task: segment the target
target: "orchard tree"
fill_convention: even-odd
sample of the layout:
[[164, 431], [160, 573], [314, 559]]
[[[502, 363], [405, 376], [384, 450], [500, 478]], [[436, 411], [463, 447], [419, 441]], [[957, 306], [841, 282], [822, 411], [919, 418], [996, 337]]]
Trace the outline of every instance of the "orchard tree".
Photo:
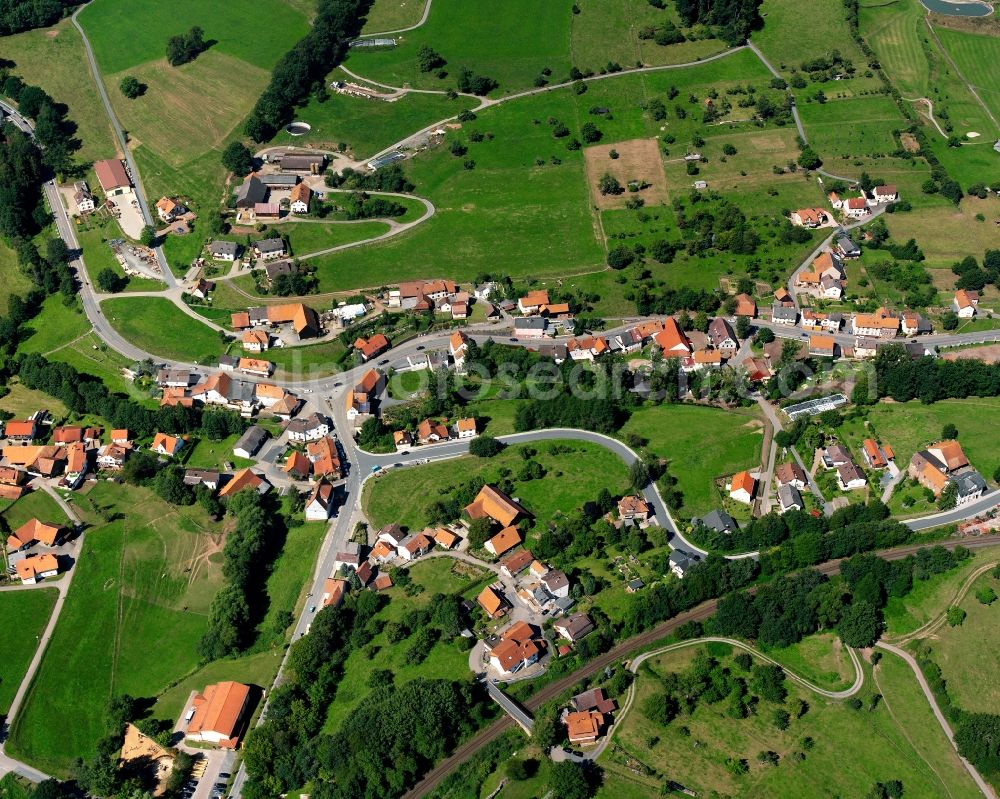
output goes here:
[[144, 94], [147, 87], [133, 76], [129, 75], [122, 79], [119, 86], [121, 92], [127, 99], [135, 99]]

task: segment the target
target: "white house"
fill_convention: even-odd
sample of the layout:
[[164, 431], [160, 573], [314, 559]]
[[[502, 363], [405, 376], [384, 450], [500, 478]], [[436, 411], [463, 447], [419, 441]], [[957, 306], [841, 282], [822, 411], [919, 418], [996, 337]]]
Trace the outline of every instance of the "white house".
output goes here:
[[952, 306], [953, 311], [961, 318], [972, 318], [976, 315], [979, 298], [979, 292], [962, 289], [956, 292], [953, 299]]
[[303, 214], [308, 213], [310, 200], [312, 195], [312, 191], [309, 186], [304, 183], [299, 183], [293, 187], [290, 196], [290, 209], [292, 213]]
[[471, 439], [477, 437], [477, 429], [476, 420], [472, 417], [459, 419], [456, 423], [456, 431], [458, 439]]
[[319, 440], [330, 434], [330, 428], [328, 420], [319, 414], [314, 413], [308, 417], [296, 419], [289, 423], [287, 429], [289, 440], [302, 442]]
[[898, 201], [898, 196], [897, 187], [894, 185], [875, 186], [872, 193], [874, 204], [879, 205]]
[[87, 183], [83, 181], [79, 181], [74, 184], [74, 199], [79, 213], [85, 213], [94, 212], [96, 205], [93, 197], [89, 190]]
[[865, 486], [867, 482], [864, 474], [854, 462], [850, 461], [837, 467], [838, 483], [841, 489], [845, 491], [861, 488]]
[[330, 518], [333, 506], [334, 491], [333, 486], [322, 479], [315, 487], [307, 500], [305, 508], [305, 519], [311, 521], [325, 521]]
[[752, 477], [748, 471], [743, 471], [734, 475], [730, 483], [729, 492], [730, 497], [735, 500], [745, 504], [751, 504], [756, 486], [756, 480]]
[[864, 197], [847, 198], [842, 205], [842, 210], [845, 216], [850, 218], [861, 219], [868, 215], [868, 205]]

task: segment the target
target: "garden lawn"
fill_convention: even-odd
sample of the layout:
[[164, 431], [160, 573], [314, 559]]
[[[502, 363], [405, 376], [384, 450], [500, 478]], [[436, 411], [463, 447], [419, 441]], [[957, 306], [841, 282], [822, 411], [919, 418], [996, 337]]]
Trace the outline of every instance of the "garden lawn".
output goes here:
[[622, 429], [621, 436], [634, 433], [647, 440], [646, 449], [658, 456], [668, 460], [670, 474], [677, 478], [679, 488], [683, 495], [683, 506], [680, 512], [683, 516], [699, 515], [720, 506], [721, 496], [714, 483], [715, 479], [743, 469], [754, 469], [759, 466], [762, 441], [762, 427], [756, 412], [751, 410], [725, 411], [720, 409], [689, 405], [664, 405], [641, 408], [635, 412]]
[[987, 573], [978, 578], [969, 592], [958, 605], [969, 614], [959, 627], [942, 626], [928, 642], [931, 650], [931, 658], [940, 666], [951, 697], [957, 706], [971, 712], [1000, 713], [1000, 687], [990, 678], [991, 670], [989, 664], [994, 662], [998, 639], [1000, 604], [984, 605], [976, 599], [975, 592], [982, 588], [990, 588], [1000, 593], [1000, 582]]
[[71, 306], [66, 305], [60, 293], [46, 298], [39, 313], [25, 324], [32, 333], [18, 345], [18, 352], [44, 354], [68, 344], [91, 329], [91, 324], [76, 303], [75, 298]]
[[[15, 720], [8, 746], [15, 755], [52, 774], [67, 775], [76, 757], [91, 758], [96, 741], [106, 733], [105, 708], [111, 696], [121, 693], [150, 698], [198, 666], [197, 642], [207, 627], [210, 601], [222, 583], [221, 564], [210, 557], [222, 547], [222, 525], [211, 524], [200, 507], [175, 508], [159, 500], [149, 490], [99, 482], [75, 503], [94, 526], [88, 530], [64, 609], [23, 709]], [[53, 725], [51, 719], [62, 718], [63, 724]], [[104, 517], [116, 519], [104, 524]]]
[[[601, 488], [607, 488], [613, 494], [622, 494], [628, 483], [627, 468], [617, 456], [600, 446], [578, 441], [539, 442], [530, 446], [538, 452], [533, 458], [547, 471], [542, 479], [524, 482], [515, 480], [515, 494], [524, 507], [533, 514], [536, 527], [540, 529], [556, 517], [582, 507], [584, 502], [595, 499]], [[513, 469], [515, 476], [522, 461], [519, 451], [524, 445], [509, 447], [492, 459], [481, 459], [471, 456], [397, 470], [391, 469], [366, 484], [362, 499], [365, 512], [374, 528], [395, 522], [410, 530], [423, 529], [425, 522], [425, 509], [437, 496], [449, 494], [452, 489], [478, 475], [488, 482], [495, 481], [502, 467]]]
[[[616, 743], [651, 768], [668, 773], [671, 778], [702, 795], [714, 791], [726, 794], [795, 799], [805, 796], [864, 796], [876, 781], [902, 780], [908, 797], [934, 798], [946, 795], [971, 799], [978, 792], [933, 717], [909, 669], [897, 670], [886, 655], [878, 689], [872, 685], [870, 668], [866, 667], [866, 683], [858, 697], [865, 701], [877, 691], [886, 697], [871, 711], [853, 711], [846, 703], [826, 699], [786, 681], [789, 696], [784, 705], [791, 710], [799, 698], [809, 703], [808, 712], [784, 731], [778, 731], [770, 721], [775, 704], [761, 701], [756, 714], [744, 719], [730, 719], [724, 705], [700, 704], [694, 712], [665, 727], [646, 718], [642, 712], [644, 700], [658, 689], [649, 674], [640, 672], [634, 706], [617, 731]], [[691, 649], [649, 660], [656, 674], [684, 668], [694, 654]], [[750, 770], [746, 776], [733, 776], [725, 766], [727, 758], [745, 759]], [[790, 757], [805, 736], [813, 738], [816, 744], [799, 763]], [[759, 751], [776, 751], [782, 759], [777, 766], [761, 765], [755, 757]], [[608, 749], [598, 762], [615, 772], [622, 770]], [[682, 726], [690, 731], [688, 737], [681, 733]]]
[[[411, 610], [428, 607], [435, 594], [458, 594], [478, 582], [479, 578], [487, 574], [486, 570], [473, 567], [474, 572], [458, 573], [453, 568], [468, 569], [468, 565], [448, 558], [430, 558], [415, 564], [409, 571], [413, 583], [423, 589], [411, 596], [402, 588], [394, 587], [385, 593], [389, 600], [375, 617], [378, 632], [367, 647], [352, 650], [344, 665], [344, 674], [338, 686], [335, 698], [328, 710], [324, 731], [330, 733], [336, 731], [340, 725], [369, 693], [368, 680], [375, 669], [390, 669], [394, 674], [397, 686], [418, 678], [462, 681], [473, 679], [468, 667], [468, 638], [438, 639], [420, 664], [407, 661], [406, 653], [413, 636], [393, 644], [388, 643], [383, 630], [386, 622], [401, 619]], [[369, 657], [368, 650], [376, 653]]]
[[58, 595], [56, 589], [44, 589], [0, 592], [0, 612], [9, 622], [4, 637], [3, 658], [0, 658], [0, 717], [5, 717], [39, 643], [39, 637], [47, 624]]
[[326, 375], [338, 371], [346, 350], [343, 344], [337, 338], [326, 342], [304, 346], [270, 349], [266, 353], [266, 358], [274, 363], [284, 379], [303, 379], [309, 375]]
[[34, 490], [23, 496], [8, 507], [2, 514], [5, 524], [13, 531], [20, 527], [32, 519], [37, 518], [43, 522], [59, 525], [67, 525], [67, 517], [54, 498], [43, 490]]
[[[113, 134], [86, 59], [82, 38], [69, 19], [64, 19], [50, 29], [40, 29], [3, 37], [3, 58], [14, 62], [11, 72], [20, 75], [26, 83], [40, 86], [58, 103], [67, 106], [66, 117], [78, 126], [75, 135], [81, 142], [81, 149], [75, 154], [77, 161], [86, 162], [115, 156], [116, 148]], [[128, 49], [115, 46], [120, 50]]]
[[188, 316], [168, 299], [153, 297], [116, 297], [103, 302], [103, 313], [119, 333], [143, 349], [160, 356], [176, 360], [204, 363], [214, 363], [224, 348], [217, 333]]

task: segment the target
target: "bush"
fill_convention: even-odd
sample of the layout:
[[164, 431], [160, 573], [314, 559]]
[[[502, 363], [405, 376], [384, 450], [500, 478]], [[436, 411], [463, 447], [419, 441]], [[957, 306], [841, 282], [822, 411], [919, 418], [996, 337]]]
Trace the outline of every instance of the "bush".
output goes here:
[[491, 458], [503, 451], [505, 445], [493, 436], [483, 435], [474, 439], [470, 442], [469, 449], [470, 454], [484, 458]]
[[962, 625], [967, 615], [965, 610], [956, 606], [954, 606], [949, 608], [946, 614], [946, 617], [948, 625], [954, 627]]
[[609, 251], [607, 257], [607, 264], [613, 269], [620, 270], [625, 268], [635, 261], [635, 254], [633, 250], [625, 245], [618, 245]]

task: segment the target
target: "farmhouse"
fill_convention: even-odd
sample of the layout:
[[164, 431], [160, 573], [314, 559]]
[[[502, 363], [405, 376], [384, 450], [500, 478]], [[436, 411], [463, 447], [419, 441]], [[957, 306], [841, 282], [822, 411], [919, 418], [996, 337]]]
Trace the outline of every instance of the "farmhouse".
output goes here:
[[654, 343], [659, 346], [665, 357], [682, 357], [691, 353], [693, 349], [689, 340], [677, 322], [673, 317], [667, 317], [663, 324], [663, 329], [653, 336]]
[[186, 737], [193, 742], [212, 744], [224, 748], [233, 749], [237, 748], [249, 717], [250, 705], [250, 687], [240, 683], [228, 681], [210, 685], [193, 697], [191, 707], [187, 715]]
[[735, 313], [737, 317], [743, 316], [753, 318], [757, 316], [757, 307], [756, 303], [750, 295], [743, 293], [736, 295], [737, 303]]
[[292, 213], [305, 214], [309, 212], [309, 206], [312, 195], [312, 190], [304, 183], [300, 183], [292, 189], [290, 196], [290, 209]]
[[50, 547], [56, 546], [62, 538], [63, 528], [58, 526], [41, 522], [36, 518], [32, 518], [8, 537], [7, 544], [10, 549], [22, 549], [37, 543]]
[[605, 722], [603, 714], [596, 711], [577, 711], [564, 714], [563, 721], [567, 729], [567, 737], [570, 743], [582, 746], [594, 745], [602, 732]]
[[549, 305], [549, 296], [547, 290], [536, 290], [530, 292], [526, 295], [519, 298], [517, 302], [518, 309], [522, 314], [527, 315], [535, 314], [539, 312], [542, 306]]
[[830, 223], [831, 219], [827, 211], [821, 208], [802, 208], [791, 213], [791, 221], [794, 225], [810, 228], [816, 228]]
[[317, 313], [311, 308], [301, 303], [289, 303], [285, 304], [267, 306], [266, 311], [267, 322], [272, 325], [280, 325], [289, 324], [299, 339], [303, 339], [317, 336], [321, 331], [321, 325]]
[[434, 547], [434, 541], [422, 532], [406, 536], [399, 544], [397, 548], [397, 553], [400, 558], [407, 562], [414, 560], [426, 554]]
[[220, 498], [232, 496], [245, 489], [255, 490], [262, 495], [266, 493], [270, 490], [271, 486], [268, 482], [248, 468], [245, 468], [236, 473], [226, 484], [219, 493]]
[[33, 419], [21, 421], [13, 420], [7, 422], [5, 429], [5, 435], [8, 440], [19, 443], [26, 443], [30, 444], [36, 436], [38, 431], [36, 421]]
[[532, 553], [526, 549], [522, 549], [505, 556], [500, 562], [500, 568], [501, 572], [512, 578], [519, 574], [531, 566], [534, 560]]
[[267, 332], [259, 329], [244, 330], [241, 338], [243, 348], [248, 351], [253, 352], [264, 352], [270, 347], [270, 337]]

